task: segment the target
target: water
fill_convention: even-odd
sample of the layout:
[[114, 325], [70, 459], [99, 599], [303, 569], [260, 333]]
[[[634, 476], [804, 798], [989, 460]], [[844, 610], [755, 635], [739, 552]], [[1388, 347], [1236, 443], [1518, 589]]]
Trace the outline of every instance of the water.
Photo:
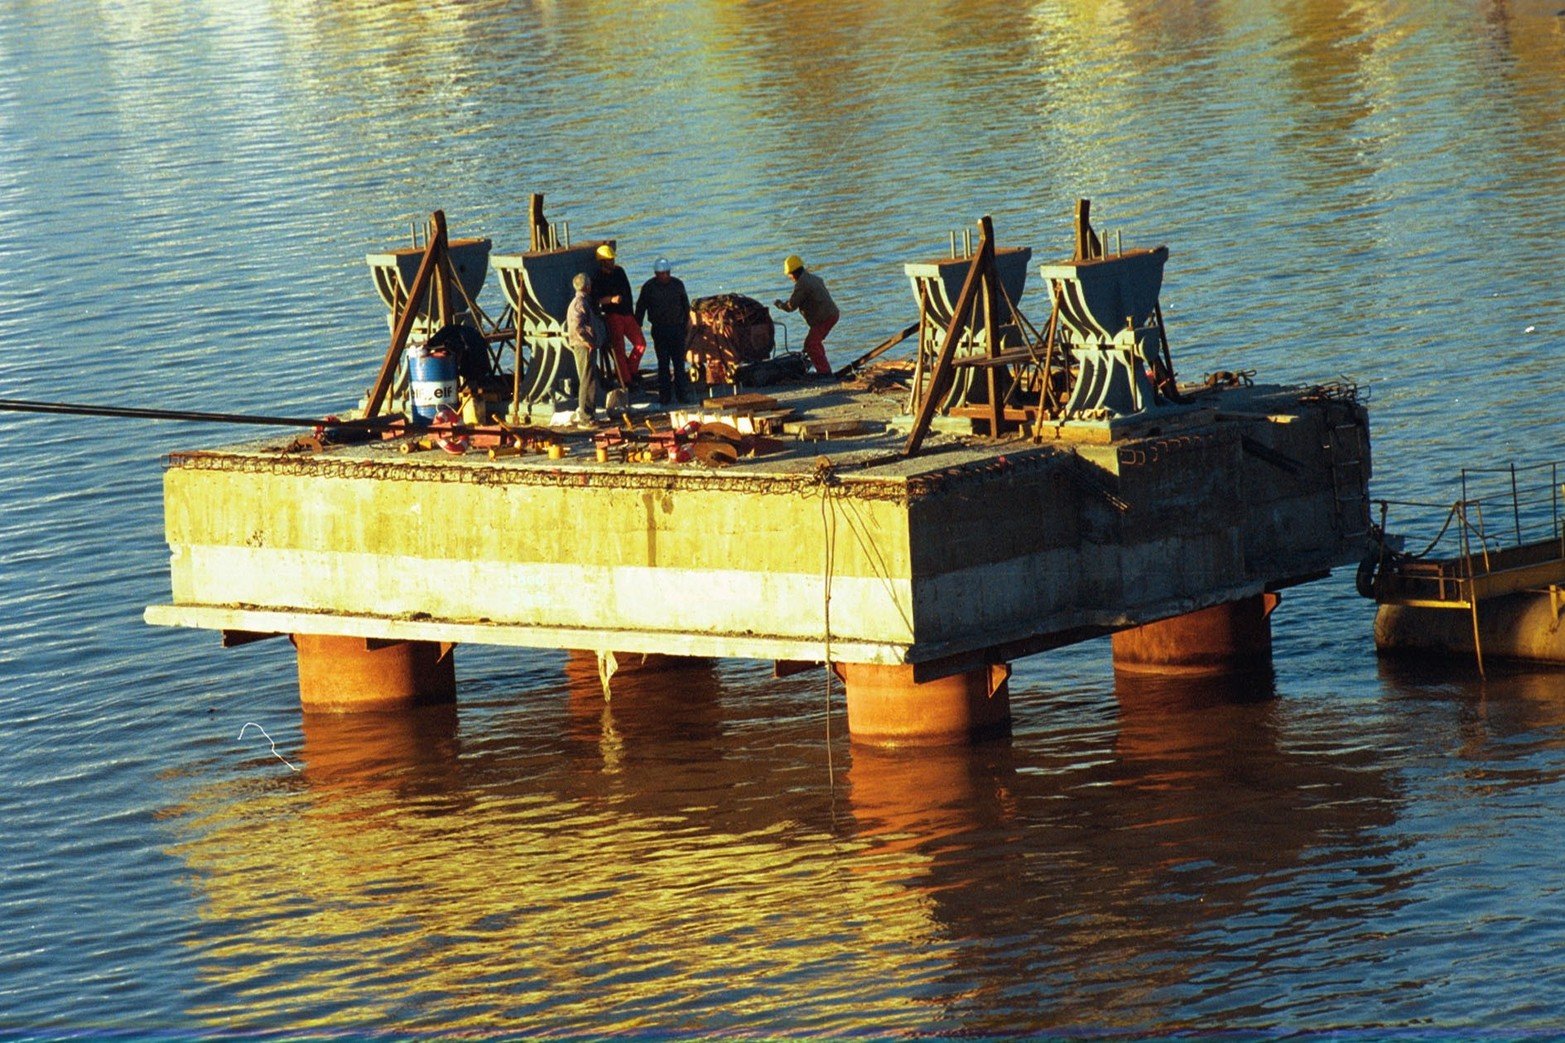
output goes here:
[[[1121, 687], [1102, 641], [1017, 663], [1014, 738], [969, 750], [893, 755], [852, 748], [818, 675], [774, 681], [766, 664], [727, 661], [601, 699], [593, 676], [563, 654], [462, 649], [459, 708], [401, 722], [300, 719], [288, 646], [274, 641], [224, 653], [210, 634], [145, 627], [140, 610], [168, 596], [159, 489], [163, 454], [241, 434], [187, 425], [0, 417], [0, 729], [0, 1032], [434, 1031], [771, 1035], [1240, 1031], [1510, 1033], [1565, 1030], [1565, 975], [1548, 957], [1565, 939], [1558, 808], [1565, 797], [1565, 681], [1548, 672], [1408, 673], [1373, 656], [1371, 614], [1345, 574], [1290, 592], [1276, 618], [1276, 698], [1231, 702]], [[1372, 405], [1379, 497], [1449, 501], [1458, 467], [1564, 455], [1554, 374], [1565, 340], [1559, 261], [1565, 254], [1565, 24], [1553, 2], [892, 4], [860, 0], [662, 4], [8, 2], [0, 2], [0, 396], [313, 415], [350, 406], [373, 378], [387, 334], [362, 256], [402, 240], [409, 222], [444, 208], [454, 230], [523, 249], [530, 191], [578, 237], [615, 236], [634, 279], [665, 254], [695, 292], [781, 293], [780, 258], [796, 251], [829, 280], [846, 314], [828, 346], [839, 362], [905, 325], [914, 310], [899, 264], [943, 250], [949, 233], [991, 213], [1002, 242], [1064, 256], [1077, 196], [1130, 245], [1171, 245], [1164, 309], [1181, 374], [1251, 368], [1270, 381], [1355, 380]]]

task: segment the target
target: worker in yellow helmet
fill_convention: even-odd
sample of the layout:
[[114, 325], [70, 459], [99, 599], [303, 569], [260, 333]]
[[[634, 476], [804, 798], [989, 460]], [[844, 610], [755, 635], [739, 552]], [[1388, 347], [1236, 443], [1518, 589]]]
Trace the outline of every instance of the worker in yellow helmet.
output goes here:
[[[646, 350], [646, 339], [634, 314], [632, 290], [627, 274], [616, 262], [616, 251], [612, 244], [605, 242], [597, 247], [596, 252], [599, 268], [593, 277], [592, 296], [597, 303], [606, 328], [606, 346], [618, 372], [622, 386], [628, 390], [638, 383], [639, 363]], [[627, 340], [632, 344], [628, 355], [624, 346]]]
[[824, 346], [824, 339], [840, 318], [840, 313], [823, 280], [806, 269], [801, 257], [790, 254], [784, 261], [784, 271], [795, 283], [793, 291], [787, 302], [780, 299], [774, 301], [774, 305], [785, 312], [799, 311], [810, 328], [803, 345], [804, 352], [818, 374], [831, 374]]

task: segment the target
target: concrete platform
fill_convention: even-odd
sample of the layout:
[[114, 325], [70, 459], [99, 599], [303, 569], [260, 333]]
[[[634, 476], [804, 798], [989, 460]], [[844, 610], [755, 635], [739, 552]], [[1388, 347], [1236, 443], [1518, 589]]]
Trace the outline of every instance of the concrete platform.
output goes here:
[[399, 439], [289, 453], [289, 438], [172, 454], [165, 479], [166, 530], [171, 552], [172, 600], [145, 612], [149, 623], [223, 630], [232, 642], [262, 634], [342, 635], [362, 638], [905, 666], [918, 682], [1254, 596], [1322, 575], [1359, 557], [1369, 469], [1367, 415], [1359, 403], [1329, 389], [1263, 386], [1204, 391], [1188, 407], [1100, 431], [1052, 427], [1040, 435], [995, 441], [937, 429], [917, 456], [905, 458], [896, 422], [905, 396], [843, 385], [812, 383], [764, 391], [819, 430], [861, 429], [868, 434], [783, 442], [782, 450], [727, 466], [595, 459], [588, 432], [567, 433], [564, 457], [400, 452]]

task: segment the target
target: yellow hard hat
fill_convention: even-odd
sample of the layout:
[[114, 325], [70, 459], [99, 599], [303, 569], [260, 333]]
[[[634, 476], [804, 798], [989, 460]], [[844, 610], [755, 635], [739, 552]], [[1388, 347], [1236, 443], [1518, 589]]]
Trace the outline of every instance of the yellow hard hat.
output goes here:
[[798, 255], [789, 255], [784, 262], [784, 268], [785, 274], [789, 275], [798, 270], [804, 268], [804, 263]]
[[616, 256], [614, 247], [608, 243], [604, 243], [597, 247], [596, 254], [597, 257], [604, 260], [614, 260]]

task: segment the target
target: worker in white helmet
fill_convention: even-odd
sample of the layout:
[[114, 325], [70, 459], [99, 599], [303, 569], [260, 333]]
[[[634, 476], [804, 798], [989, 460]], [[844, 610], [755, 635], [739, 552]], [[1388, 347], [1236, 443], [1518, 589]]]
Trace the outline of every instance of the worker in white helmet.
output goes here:
[[794, 290], [786, 302], [780, 299], [774, 301], [774, 305], [786, 312], [799, 311], [810, 328], [803, 345], [804, 352], [818, 374], [831, 374], [824, 346], [824, 339], [838, 321], [840, 313], [822, 279], [806, 269], [801, 257], [790, 254], [784, 261], [784, 272], [795, 282]]
[[643, 284], [635, 304], [634, 316], [638, 325], [645, 319], [650, 319], [650, 329], [658, 366], [658, 394], [660, 404], [667, 406], [673, 403], [686, 404], [693, 400], [686, 362], [686, 349], [690, 327], [691, 303], [682, 280], [671, 275], [671, 262], [665, 257], [659, 257], [654, 264], [654, 276]]

